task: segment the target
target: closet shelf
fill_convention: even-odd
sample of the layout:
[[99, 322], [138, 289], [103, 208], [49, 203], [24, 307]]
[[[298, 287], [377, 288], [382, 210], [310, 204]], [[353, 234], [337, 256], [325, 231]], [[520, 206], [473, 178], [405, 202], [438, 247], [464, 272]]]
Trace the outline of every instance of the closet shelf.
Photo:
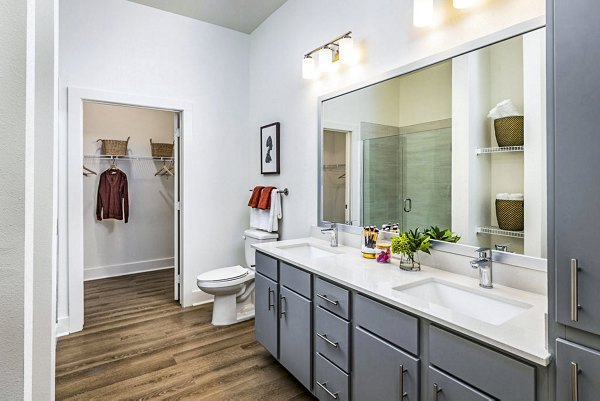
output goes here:
[[497, 227], [491, 226], [482, 226], [477, 228], [478, 233], [486, 234], [503, 236], [515, 238], [519, 238], [524, 239], [524, 231], [515, 231], [503, 230]]
[[519, 152], [523, 152], [524, 150], [524, 146], [520, 145], [522, 146], [518, 146], [496, 147], [480, 148], [476, 149], [477, 155], [484, 154], [498, 153]]
[[137, 161], [142, 160], [165, 161], [172, 161], [175, 159], [172, 157], [164, 157], [142, 156], [121, 156], [99, 155], [84, 155], [84, 159], [108, 160], [122, 160]]

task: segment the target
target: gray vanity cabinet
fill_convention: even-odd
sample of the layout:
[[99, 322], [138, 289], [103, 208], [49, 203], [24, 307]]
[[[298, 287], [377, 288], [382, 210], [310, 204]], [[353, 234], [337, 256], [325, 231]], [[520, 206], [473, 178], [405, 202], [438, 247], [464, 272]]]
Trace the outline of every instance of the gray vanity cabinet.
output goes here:
[[435, 367], [429, 366], [428, 373], [430, 384], [428, 388], [428, 393], [427, 400], [444, 401], [494, 401], [495, 399], [484, 394], [437, 369]]
[[257, 272], [255, 275], [255, 333], [257, 341], [261, 343], [275, 358], [278, 358], [278, 329], [279, 319], [278, 310], [279, 288], [276, 282]]
[[408, 354], [391, 344], [359, 327], [354, 327], [352, 394], [353, 399], [359, 400], [395, 401], [400, 400], [415, 401], [419, 400], [419, 359]]
[[600, 352], [559, 338], [556, 342], [556, 357], [557, 389], [556, 400], [584, 401], [597, 401], [600, 397]]
[[306, 388], [311, 388], [311, 314], [312, 302], [300, 295], [285, 287], [281, 286], [279, 298], [279, 323], [280, 337], [279, 352], [281, 364], [301, 382]]
[[597, 0], [553, 0], [548, 7], [554, 6], [553, 34], [554, 48], [553, 66], [554, 70], [554, 127], [555, 131], [554, 162], [555, 214], [556, 296], [557, 322], [600, 335], [600, 267], [597, 250], [593, 243], [600, 225], [600, 214], [597, 201], [600, 197], [600, 158], [597, 153], [600, 148], [600, 114], [597, 109], [600, 102], [600, 74], [598, 68], [600, 48], [600, 26], [598, 19], [600, 4]]

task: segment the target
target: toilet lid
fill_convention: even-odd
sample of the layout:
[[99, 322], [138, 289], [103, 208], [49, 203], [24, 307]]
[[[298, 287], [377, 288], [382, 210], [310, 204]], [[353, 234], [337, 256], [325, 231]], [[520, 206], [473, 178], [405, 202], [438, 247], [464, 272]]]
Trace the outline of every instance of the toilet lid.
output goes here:
[[197, 276], [197, 281], [214, 282], [229, 281], [238, 279], [246, 276], [249, 274], [248, 269], [238, 265], [236, 266], [228, 267], [216, 269], [203, 273]]

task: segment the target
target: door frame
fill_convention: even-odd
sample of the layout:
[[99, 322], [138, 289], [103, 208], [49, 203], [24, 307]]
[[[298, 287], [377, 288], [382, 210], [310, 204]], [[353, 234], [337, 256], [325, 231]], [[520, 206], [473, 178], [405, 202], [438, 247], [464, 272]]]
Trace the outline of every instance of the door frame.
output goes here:
[[[181, 117], [180, 145], [182, 150], [184, 143], [184, 132], [192, 132], [192, 120], [193, 106], [191, 102], [172, 99], [155, 97], [74, 87], [68, 87], [67, 92], [68, 101], [67, 124], [67, 190], [68, 220], [66, 237], [58, 240], [67, 242], [69, 331], [71, 333], [83, 330], [84, 319], [84, 265], [83, 212], [83, 182], [81, 178], [81, 165], [83, 158], [83, 102], [93, 102], [172, 111], [178, 113]], [[178, 172], [176, 167], [176, 173], [178, 177], [180, 197], [179, 201], [180, 211], [179, 229], [175, 236], [179, 236], [179, 254], [175, 256], [175, 262], [180, 267], [179, 300], [183, 305], [185, 294], [182, 290], [184, 278], [183, 273], [185, 264], [183, 258], [182, 250], [185, 228], [183, 216], [184, 212], [184, 193], [182, 169]], [[179, 153], [178, 167], [184, 167], [184, 158]]]

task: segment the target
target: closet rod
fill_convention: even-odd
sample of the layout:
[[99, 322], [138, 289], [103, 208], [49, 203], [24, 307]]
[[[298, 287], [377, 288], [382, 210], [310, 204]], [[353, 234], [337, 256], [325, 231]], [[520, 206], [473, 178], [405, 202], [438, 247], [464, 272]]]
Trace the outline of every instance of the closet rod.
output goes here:
[[139, 160], [144, 160], [165, 161], [172, 161], [175, 159], [172, 157], [164, 157], [142, 156], [121, 156], [99, 155], [84, 155], [84, 159], [110, 160], [133, 160], [131, 161]]

